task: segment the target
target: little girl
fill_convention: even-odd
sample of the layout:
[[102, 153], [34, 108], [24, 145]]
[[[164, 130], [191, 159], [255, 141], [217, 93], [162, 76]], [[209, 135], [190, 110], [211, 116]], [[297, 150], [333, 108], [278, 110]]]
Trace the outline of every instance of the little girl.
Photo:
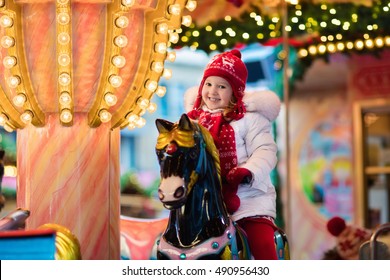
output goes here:
[[[274, 222], [276, 215], [276, 192], [270, 178], [271, 171], [275, 168], [277, 161], [277, 148], [271, 130], [271, 122], [275, 120], [280, 110], [280, 101], [276, 94], [270, 91], [251, 93], [244, 93], [248, 73], [245, 65], [241, 59], [241, 53], [236, 49], [213, 57], [205, 69], [192, 110], [187, 115], [197, 121], [209, 130], [219, 151], [223, 184], [222, 190], [226, 207], [231, 216], [247, 233], [249, 246], [255, 259], [277, 259], [274, 238], [274, 232], [277, 228]], [[187, 99], [192, 95], [186, 95]]]

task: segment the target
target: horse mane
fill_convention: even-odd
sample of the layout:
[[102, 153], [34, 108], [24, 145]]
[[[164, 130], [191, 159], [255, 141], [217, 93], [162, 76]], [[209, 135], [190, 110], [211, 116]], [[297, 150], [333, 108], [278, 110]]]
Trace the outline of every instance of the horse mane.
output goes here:
[[198, 127], [202, 135], [206, 145], [206, 149], [209, 154], [211, 155], [213, 160], [215, 164], [216, 169], [218, 176], [218, 178], [221, 182], [221, 172], [220, 163], [219, 154], [218, 150], [210, 133], [207, 129], [198, 123]]

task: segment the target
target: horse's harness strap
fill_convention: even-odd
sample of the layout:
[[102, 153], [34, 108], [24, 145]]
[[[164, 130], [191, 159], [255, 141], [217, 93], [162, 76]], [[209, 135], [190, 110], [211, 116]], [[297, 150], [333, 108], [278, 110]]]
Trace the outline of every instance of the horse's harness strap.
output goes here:
[[[222, 235], [218, 237], [214, 237], [207, 240], [193, 247], [189, 248], [178, 248], [166, 242], [164, 238], [161, 238], [158, 246], [158, 250], [162, 253], [168, 257], [173, 260], [191, 260], [198, 259], [203, 256], [218, 253], [231, 243], [232, 247], [232, 253], [238, 256], [237, 246], [236, 241], [236, 230], [232, 222], [230, 224]], [[233, 249], [234, 245], [236, 249], [234, 253]], [[235, 258], [233, 254], [233, 260]]]

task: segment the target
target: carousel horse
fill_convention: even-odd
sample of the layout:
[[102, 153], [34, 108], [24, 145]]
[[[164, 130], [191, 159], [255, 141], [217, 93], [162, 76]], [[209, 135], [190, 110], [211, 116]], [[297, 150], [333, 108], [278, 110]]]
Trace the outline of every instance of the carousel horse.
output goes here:
[[[156, 120], [156, 125], [159, 132], [156, 147], [156, 152], [160, 167], [161, 182], [158, 191], [159, 199], [170, 212], [167, 227], [158, 242], [157, 251], [157, 258], [178, 260], [183, 259], [252, 259], [245, 233], [239, 226], [230, 219], [222, 198], [220, 169], [218, 151], [209, 132], [205, 128], [189, 119], [187, 115], [183, 114], [178, 122], [174, 123], [160, 119]], [[275, 242], [278, 238], [279, 249], [276, 245], [276, 250], [283, 248], [278, 255], [285, 257], [285, 245], [279, 246], [286, 239], [279, 231], [275, 238]]]
[[176, 124], [160, 119], [156, 120], [156, 124], [159, 134], [156, 146], [156, 151], [160, 166], [161, 181], [158, 191], [160, 200], [170, 212], [167, 228], [158, 243], [157, 250], [157, 259], [236, 259], [240, 258], [249, 259], [250, 253], [243, 232], [230, 220], [222, 199], [219, 160], [217, 150], [211, 137], [206, 129], [190, 121], [187, 115], [182, 115], [180, 121]]

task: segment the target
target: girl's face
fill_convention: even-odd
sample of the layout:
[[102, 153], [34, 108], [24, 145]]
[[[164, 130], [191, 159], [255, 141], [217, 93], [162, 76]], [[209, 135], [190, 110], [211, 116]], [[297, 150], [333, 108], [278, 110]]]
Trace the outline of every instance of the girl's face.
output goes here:
[[225, 79], [221, 77], [217, 76], [208, 76], [205, 81], [202, 90], [202, 99], [205, 104], [210, 110], [221, 109], [227, 108], [232, 97], [233, 93], [230, 83]]

